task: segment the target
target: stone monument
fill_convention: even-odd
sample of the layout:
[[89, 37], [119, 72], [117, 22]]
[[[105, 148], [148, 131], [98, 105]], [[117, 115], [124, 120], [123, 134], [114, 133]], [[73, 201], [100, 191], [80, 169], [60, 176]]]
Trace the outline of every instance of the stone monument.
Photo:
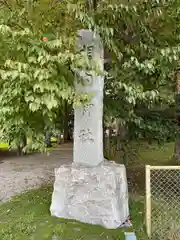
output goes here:
[[[87, 223], [101, 225], [107, 228], [114, 229], [124, 224], [129, 217], [128, 194], [126, 171], [124, 165], [120, 165], [113, 162], [106, 161], [103, 156], [103, 132], [102, 127], [103, 105], [103, 94], [104, 80], [102, 76], [90, 75], [84, 71], [79, 74], [84, 78], [84, 83], [76, 80], [76, 88], [77, 92], [88, 92], [93, 96], [88, 106], [75, 109], [74, 138], [73, 164], [64, 165], [57, 169], [55, 169], [55, 179], [54, 188], [50, 210], [52, 216], [63, 218], [78, 220]], [[103, 70], [104, 63], [103, 54], [103, 47], [99, 37], [95, 35], [92, 31], [86, 30], [79, 30], [79, 35], [78, 46], [86, 49], [91, 48], [92, 58], [98, 63], [101, 70]]]
[[[104, 79], [102, 76], [98, 76], [89, 74], [89, 75], [82, 71], [78, 74], [84, 79], [84, 85], [80, 82], [76, 81], [76, 91], [82, 93], [82, 92], [91, 94], [93, 96], [91, 101], [86, 107], [82, 107], [74, 109], [75, 121], [74, 126], [74, 157], [73, 159], [75, 163], [91, 166], [96, 166], [103, 162], [103, 131], [102, 127], [103, 105], [103, 95]], [[99, 37], [95, 37], [92, 32], [86, 30], [82, 30], [78, 32], [79, 38], [78, 42], [79, 48], [85, 48], [84, 50], [88, 51], [91, 58], [95, 60], [102, 72], [104, 68], [103, 57], [103, 48]]]

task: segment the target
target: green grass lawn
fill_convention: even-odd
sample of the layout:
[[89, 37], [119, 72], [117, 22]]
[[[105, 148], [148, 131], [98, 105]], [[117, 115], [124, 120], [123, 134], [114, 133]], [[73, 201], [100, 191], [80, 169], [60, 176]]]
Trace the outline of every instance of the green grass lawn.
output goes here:
[[[48, 186], [37, 190], [34, 190], [20, 196], [15, 197], [10, 202], [0, 205], [0, 240], [29, 240], [51, 240], [53, 236], [57, 236], [56, 240], [106, 240], [104, 239], [113, 240], [124, 240], [124, 231], [128, 231], [135, 230], [138, 240], [147, 240], [147, 237], [145, 233], [144, 216], [144, 197], [137, 191], [135, 195], [130, 193], [130, 209], [133, 225], [133, 229], [126, 229], [108, 230], [101, 227], [81, 223], [74, 221], [70, 221], [51, 217], [49, 210], [51, 200], [52, 188]], [[168, 143], [161, 147], [154, 144], [152, 145], [143, 144], [138, 147], [139, 157], [132, 163], [130, 167], [135, 169], [135, 172], [138, 173], [135, 167], [142, 166], [142, 169], [144, 169], [143, 165], [149, 164], [152, 165], [166, 165], [171, 163], [171, 158], [173, 153], [174, 145], [173, 143]], [[143, 174], [139, 174], [137, 183], [139, 181], [144, 183], [144, 178]], [[144, 187], [142, 193], [144, 196]]]
[[[156, 141], [151, 144], [149, 144], [145, 142], [132, 142], [128, 149], [127, 150], [127, 160], [126, 164], [131, 167], [143, 165], [172, 165], [172, 158], [174, 150], [174, 142], [166, 143], [162, 145], [158, 145]], [[105, 157], [109, 159], [113, 159], [118, 163], [124, 164], [123, 157], [123, 155], [121, 151], [116, 151], [116, 143], [112, 143], [109, 153], [105, 152]]]
[[[136, 144], [132, 144], [132, 148], [135, 150], [133, 151], [138, 153], [137, 158], [134, 162], [129, 165], [133, 166], [137, 166], [138, 164], [147, 165], [145, 164], [154, 165], [167, 165], [171, 164], [171, 159], [173, 155], [174, 147], [174, 143], [167, 143], [161, 146], [154, 144], [150, 145], [144, 142], [138, 146]], [[0, 142], [0, 150], [8, 150], [8, 143], [4, 142]], [[57, 145], [55, 142], [56, 140], [56, 138], [52, 138], [52, 143], [53, 141], [52, 147], [47, 149], [49, 151], [55, 150]], [[120, 157], [122, 156], [116, 156], [117, 158], [117, 163]]]
[[[0, 150], [5, 150], [6, 151], [7, 149], [7, 152], [9, 147], [8, 143], [4, 142], [0, 142]], [[53, 147], [46, 149], [49, 151], [55, 150], [57, 145], [55, 142], [55, 138], [52, 138], [52, 143], [53, 141], [52, 146]]]
[[169, 201], [166, 202], [164, 199], [162, 202], [162, 197], [157, 198], [154, 200], [153, 198], [152, 205], [152, 231], [154, 239], [165, 239], [165, 235], [167, 240], [179, 240], [180, 238], [180, 230], [179, 232], [180, 226], [180, 215], [179, 211], [180, 207], [180, 196], [176, 195], [171, 199], [170, 200], [175, 203], [173, 204], [168, 203]]
[[[79, 222], [55, 218], [50, 216], [49, 208], [51, 200], [52, 188], [48, 186], [37, 190], [33, 190], [22, 195], [14, 198], [10, 202], [0, 205], [0, 240], [18, 240], [25, 239], [44, 240], [51, 240], [54, 235], [57, 239], [68, 240], [106, 240], [104, 239], [113, 240], [124, 240], [124, 231], [130, 231], [133, 229], [127, 229], [107, 230], [102, 227], [85, 224]], [[146, 235], [143, 228], [144, 218], [143, 214], [144, 208], [143, 198], [133, 197], [130, 202], [132, 220], [134, 229], [136, 232], [138, 240], [147, 240]]]
[[[171, 160], [173, 155], [174, 149], [174, 143], [167, 143], [161, 146], [156, 144], [149, 145], [144, 143], [139, 147], [138, 151], [139, 153], [139, 162], [145, 165], [147, 164], [152, 165], [167, 165], [171, 164]], [[134, 163], [137, 164], [137, 162]]]
[[4, 150], [8, 150], [8, 143], [4, 142], [0, 142], [0, 149]]

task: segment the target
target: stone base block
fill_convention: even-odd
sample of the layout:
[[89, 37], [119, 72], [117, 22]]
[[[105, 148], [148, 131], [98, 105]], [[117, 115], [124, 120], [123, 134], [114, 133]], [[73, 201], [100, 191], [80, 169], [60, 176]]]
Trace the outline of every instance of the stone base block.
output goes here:
[[112, 229], [118, 228], [126, 221], [129, 216], [128, 195], [126, 172], [124, 165], [119, 165], [112, 162], [106, 162], [96, 167], [89, 167], [79, 166], [75, 164], [64, 165], [57, 169], [55, 169], [55, 177], [54, 190], [52, 196], [52, 202], [50, 208], [51, 215], [62, 218], [73, 219], [86, 223], [105, 226], [105, 228]]

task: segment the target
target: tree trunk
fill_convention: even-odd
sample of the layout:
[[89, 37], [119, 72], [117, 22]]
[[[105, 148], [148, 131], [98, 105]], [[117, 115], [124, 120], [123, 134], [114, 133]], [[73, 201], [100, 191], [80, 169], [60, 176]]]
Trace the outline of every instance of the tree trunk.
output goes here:
[[176, 137], [174, 150], [174, 154], [173, 158], [176, 163], [180, 163], [180, 114], [179, 110], [180, 102], [180, 69], [179, 69], [176, 74], [176, 100], [175, 98], [176, 102], [176, 123], [177, 121], [176, 128]]
[[176, 140], [175, 142], [174, 153], [174, 159], [176, 163], [180, 163], [180, 140]]
[[52, 136], [51, 132], [46, 132], [45, 135], [45, 141], [46, 145], [48, 148], [52, 147], [51, 140], [51, 136]]
[[[123, 125], [121, 123], [121, 119], [117, 119], [116, 122], [117, 139], [116, 140], [116, 158], [115, 156], [116, 161], [120, 163], [122, 160], [123, 158], [123, 163], [124, 165], [127, 161], [124, 156], [125, 156], [124, 151], [124, 146], [127, 135], [127, 131]], [[124, 155], [121, 154], [123, 153]]]
[[121, 127], [118, 121], [116, 124], [117, 139], [116, 144], [116, 150], [117, 152], [121, 151]]
[[105, 126], [104, 117], [103, 118], [103, 150], [104, 154], [106, 150], [106, 130]]
[[22, 140], [21, 144], [22, 142], [22, 146], [20, 143], [17, 147], [17, 156], [22, 156], [26, 154], [27, 153], [23, 152], [23, 148], [26, 147], [27, 143], [27, 139], [25, 134], [24, 133]]
[[23, 149], [27, 144], [27, 139], [25, 134], [24, 133], [23, 140]]
[[68, 106], [67, 102], [65, 102], [64, 113], [64, 127], [63, 138], [64, 142], [68, 141], [68, 119], [69, 121], [68, 116], [69, 114], [68, 110]]
[[59, 146], [62, 142], [62, 138], [61, 137], [62, 133], [59, 133], [57, 139], [57, 143]]
[[[27, 139], [26, 134], [24, 134], [23, 139], [23, 147], [24, 149], [27, 145]], [[25, 155], [26, 155], [26, 154], [25, 150], [24, 152], [21, 153]]]
[[19, 145], [17, 148], [17, 155], [18, 157], [22, 156], [22, 149]]

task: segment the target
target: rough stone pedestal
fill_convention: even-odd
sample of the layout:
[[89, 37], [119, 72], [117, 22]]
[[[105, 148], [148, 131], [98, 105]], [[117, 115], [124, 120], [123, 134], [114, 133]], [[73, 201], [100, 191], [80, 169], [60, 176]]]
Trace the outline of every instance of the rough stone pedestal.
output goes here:
[[125, 166], [106, 161], [100, 165], [92, 168], [82, 166], [75, 164], [64, 165], [57, 169], [55, 169], [55, 176], [54, 191], [52, 197], [52, 203], [50, 209], [51, 215], [62, 218], [79, 220], [79, 221], [92, 224], [101, 225], [107, 228], [112, 229], [120, 227], [127, 219], [129, 215], [127, 182]]

